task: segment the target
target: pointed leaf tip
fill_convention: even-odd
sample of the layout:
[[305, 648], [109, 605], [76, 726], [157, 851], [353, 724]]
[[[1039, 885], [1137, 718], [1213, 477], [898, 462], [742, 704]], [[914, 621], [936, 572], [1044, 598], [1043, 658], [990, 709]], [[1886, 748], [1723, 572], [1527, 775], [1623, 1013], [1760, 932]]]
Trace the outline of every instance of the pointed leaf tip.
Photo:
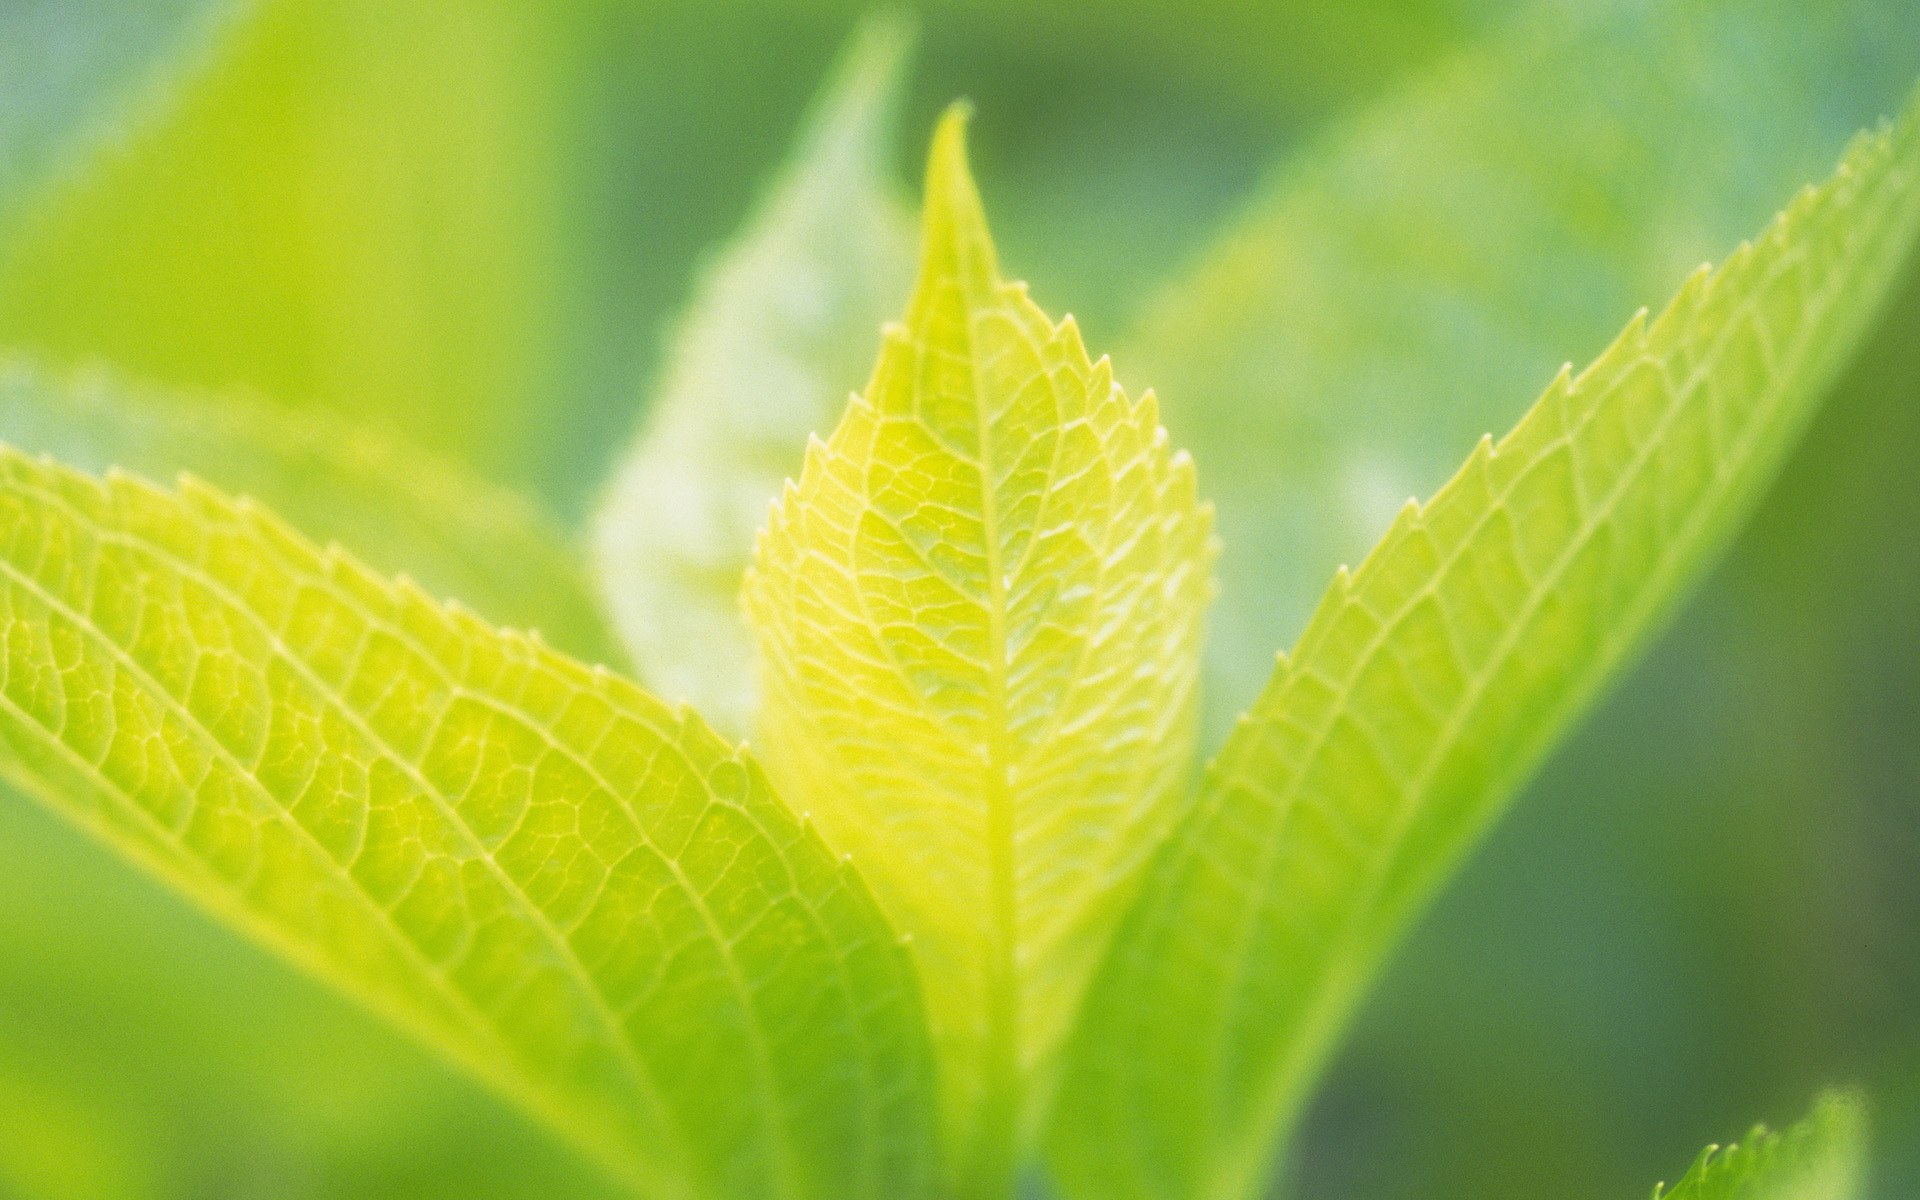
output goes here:
[[925, 184], [924, 246], [921, 285], [924, 290], [946, 277], [957, 281], [963, 288], [985, 290], [998, 282], [997, 263], [981, 199], [967, 160], [967, 130], [972, 114], [972, 103], [963, 100], [952, 103], [942, 116], [934, 134]]

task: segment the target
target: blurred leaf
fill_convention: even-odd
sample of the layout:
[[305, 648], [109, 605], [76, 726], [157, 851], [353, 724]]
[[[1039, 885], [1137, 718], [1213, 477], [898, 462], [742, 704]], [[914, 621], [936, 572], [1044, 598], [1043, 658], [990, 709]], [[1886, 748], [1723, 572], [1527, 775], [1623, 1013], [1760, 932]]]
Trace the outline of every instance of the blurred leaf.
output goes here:
[[1567, 359], [1591, 357], [1625, 313], [1671, 292], [1685, 274], [1763, 222], [1793, 185], [1823, 172], [1849, 134], [1892, 109], [1920, 69], [1920, 7], [1901, 0], [1843, 0], [1830, 4], [1620, 1], [1540, 10], [1300, 152], [1189, 277], [1168, 289], [1119, 361], [1161, 390], [1174, 439], [1192, 450], [1222, 526], [1222, 596], [1209, 641], [1207, 727], [1218, 734], [1259, 689], [1270, 653], [1294, 639], [1326, 578], [1377, 538], [1406, 497], [1431, 493], [1479, 436], [1512, 423], [1530, 390]]
[[0, 359], [0, 441], [97, 473], [115, 466], [163, 482], [184, 471], [262, 500], [310, 537], [351, 546], [382, 572], [407, 574], [432, 593], [471, 605], [490, 620], [538, 630], [565, 651], [591, 659], [608, 659], [613, 652], [568, 538], [520, 498], [452, 466], [337, 418], [267, 406], [237, 397], [179, 396], [133, 387], [101, 372], [60, 379], [20, 359]]
[[0, 450], [0, 673], [0, 773], [223, 917], [433, 1046], [653, 1195], [910, 1195], [931, 1168], [931, 1088], [911, 967], [856, 878], [772, 798], [755, 766], [688, 714], [674, 715], [632, 686], [375, 577], [341, 554], [319, 552], [262, 510], [190, 482], [170, 493], [121, 475], [101, 483], [67, 468]]
[[10, 0], [0, 7], [0, 247], [10, 241], [14, 211], [51, 177], [73, 173], [98, 147], [154, 114], [183, 75], [210, 55], [218, 34], [252, 7], [250, 0]]
[[1653, 1200], [1852, 1200], [1859, 1195], [1865, 1164], [1865, 1114], [1858, 1099], [1843, 1095], [1823, 1096], [1807, 1119], [1779, 1134], [1757, 1126], [1744, 1143], [1705, 1150], [1684, 1178], [1670, 1189], [1655, 1188]]
[[[49, 1097], [42, 1119], [68, 1126], [65, 1142], [84, 1137], [98, 1145], [64, 1170], [92, 1179], [80, 1190], [90, 1200], [136, 1195], [191, 1200], [272, 1196], [275, 1200], [423, 1196], [550, 1199], [612, 1195], [605, 1174], [378, 1019], [231, 933], [49, 812], [7, 789], [0, 789], [0, 1068], [22, 1098]], [[0, 1159], [14, 1150], [39, 1160], [58, 1143], [41, 1137], [38, 1120], [0, 1122]]]
[[928, 175], [921, 272], [903, 324], [889, 326], [871, 379], [827, 442], [811, 443], [799, 484], [789, 486], [756, 547], [743, 597], [762, 652], [762, 747], [783, 791], [864, 868], [897, 926], [912, 934], [939, 1046], [958, 1196], [1008, 1195], [1059, 1043], [1135, 867], [1178, 810], [1192, 749], [1201, 619], [1211, 588], [1210, 514], [1195, 499], [1191, 463], [1170, 453], [1150, 397], [1130, 402], [1103, 361], [1092, 364], [1071, 321], [1055, 325], [1017, 284], [1003, 282], [965, 157], [963, 112], [951, 111], [936, 133]]
[[518, 465], [521, 445], [547, 405], [553, 312], [545, 300], [558, 285], [562, 144], [551, 109], [560, 5], [429, 0], [397, 5], [372, 0], [275, 0], [241, 31], [218, 65], [182, 96], [171, 119], [132, 142], [41, 218], [0, 271], [0, 341], [60, 364], [100, 358], [164, 385], [225, 389], [237, 383], [287, 404], [317, 403], [396, 426], [420, 442], [501, 471]]
[[129, 1132], [123, 1114], [101, 1109], [84, 1097], [76, 1098], [64, 1073], [23, 1071], [17, 1047], [0, 1042], [0, 1195], [15, 1200], [140, 1200], [155, 1194], [150, 1181], [157, 1172], [144, 1160], [136, 1137]]
[[1295, 648], [1209, 768], [1198, 808], [1158, 854], [1099, 974], [1076, 1032], [1053, 1145], [1069, 1196], [1239, 1197], [1256, 1194], [1275, 1148], [1388, 947], [1519, 783], [1722, 543], [1766, 482], [1879, 305], [1920, 229], [1920, 91], [1898, 124], [1858, 139], [1827, 184], [1803, 192], [1754, 245], [1741, 247], [1718, 272], [1698, 271], [1650, 328], [1641, 316], [1578, 378], [1566, 371], [1498, 446], [1484, 439], [1459, 473], [1424, 506], [1410, 503], [1355, 575], [1340, 574]]
[[874, 341], [911, 284], [912, 224], [886, 173], [886, 149], [909, 36], [899, 19], [882, 19], [864, 25], [819, 101], [790, 164], [746, 229], [707, 273], [679, 330], [660, 395], [595, 519], [595, 541], [601, 589], [644, 678], [663, 695], [686, 698], [728, 734], [745, 733], [753, 711], [752, 649], [740, 614], [739, 591], [754, 539], [784, 481], [797, 474], [808, 435], [829, 429], [872, 358]]

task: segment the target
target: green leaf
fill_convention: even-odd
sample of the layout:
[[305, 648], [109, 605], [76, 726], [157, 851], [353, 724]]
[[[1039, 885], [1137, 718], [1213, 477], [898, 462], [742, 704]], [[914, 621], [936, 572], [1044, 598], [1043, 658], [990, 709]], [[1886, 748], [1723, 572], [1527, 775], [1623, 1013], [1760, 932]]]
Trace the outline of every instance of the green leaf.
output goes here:
[[882, 17], [862, 27], [809, 118], [792, 162], [746, 229], [705, 276], [678, 335], [646, 428], [621, 467], [596, 519], [595, 542], [602, 591], [643, 676], [666, 696], [684, 696], [721, 729], [738, 734], [750, 725], [754, 703], [752, 645], [739, 611], [739, 589], [755, 537], [784, 481], [797, 473], [808, 436], [830, 426], [871, 360], [876, 336], [911, 287], [911, 220], [886, 175], [885, 153], [909, 38], [901, 21]]
[[1823, 1097], [1808, 1117], [1781, 1134], [1757, 1126], [1743, 1143], [1706, 1149], [1681, 1181], [1670, 1189], [1655, 1188], [1653, 1200], [1856, 1200], [1865, 1173], [1866, 1125], [1864, 1110], [1858, 1099], [1841, 1093]]
[[965, 157], [963, 111], [941, 122], [929, 167], [921, 273], [903, 325], [889, 326], [873, 376], [826, 443], [812, 442], [799, 483], [788, 487], [757, 547], [743, 595], [763, 653], [762, 750], [782, 789], [863, 866], [895, 923], [912, 934], [937, 1036], [961, 1195], [999, 1194], [1010, 1182], [1023, 1125], [1131, 874], [1178, 808], [1192, 748], [1201, 619], [1210, 591], [1210, 514], [1196, 501], [1191, 463], [1170, 453], [1150, 397], [1129, 401], [1104, 361], [1090, 363], [1073, 322], [1052, 323], [1018, 284], [1003, 283]]
[[102, 143], [159, 107], [176, 78], [209, 55], [220, 34], [252, 6], [245, 0], [13, 0], [0, 8], [0, 244], [5, 244], [14, 212], [53, 178], [73, 174]]
[[1068, 1196], [1238, 1197], [1256, 1194], [1274, 1149], [1377, 965], [1406, 923], [1579, 710], [1632, 651], [1727, 535], [1769, 477], [1878, 306], [1920, 227], [1920, 93], [1897, 125], [1859, 139], [1826, 185], [1804, 192], [1754, 245], [1741, 247], [1718, 272], [1699, 271], [1650, 327], [1642, 317], [1577, 378], [1567, 371], [1499, 444], [1484, 439], [1458, 474], [1425, 505], [1409, 504], [1357, 573], [1339, 575], [1296, 646], [1208, 770], [1197, 809], [1157, 855], [1092, 989], [1076, 1036], [1052, 1146]]
[[1261, 688], [1272, 651], [1296, 639], [1327, 575], [1374, 543], [1408, 495], [1430, 495], [1482, 433], [1508, 428], [1553, 369], [1597, 355], [1627, 313], [1670, 294], [1699, 262], [1717, 259], [1768, 218], [1794, 186], [1824, 173], [1852, 133], [1897, 106], [1920, 66], [1920, 7], [1905, 0], [1608, 1], [1539, 10], [1307, 146], [1252, 200], [1247, 212], [1189, 276], [1165, 290], [1121, 357], [1164, 396], [1164, 417], [1177, 442], [1192, 451], [1208, 494], [1220, 508], [1222, 594], [1209, 635], [1206, 728], [1218, 737]]
[[774, 798], [754, 761], [623, 681], [375, 576], [340, 552], [317, 550], [263, 510], [189, 480], [167, 492], [120, 473], [101, 480], [0, 449], [0, 776], [75, 821], [218, 915], [406, 1029], [653, 1196], [911, 1196], [931, 1170], [932, 1082], [911, 965], [856, 876]]
[[568, 537], [520, 497], [402, 443], [337, 417], [267, 405], [238, 396], [180, 395], [132, 385], [97, 370], [61, 378], [25, 360], [0, 358], [0, 441], [97, 473], [116, 466], [158, 480], [191, 471], [227, 491], [255, 496], [309, 537], [350, 546], [383, 573], [405, 574], [436, 596], [457, 598], [493, 622], [536, 630], [561, 649], [588, 660], [613, 661], [614, 652]]
[[496, 477], [519, 478], [559, 388], [552, 374], [563, 329], [554, 310], [569, 253], [558, 195], [569, 175], [555, 70], [569, 5], [424, 3], [396, 5], [379, 0], [277, 0], [266, 3], [168, 109], [167, 120], [145, 127], [45, 210], [7, 252], [0, 276], [0, 342], [60, 363], [101, 359], [160, 385], [223, 388], [236, 383], [287, 403], [322, 406], [391, 425], [440, 452], [474, 461]]

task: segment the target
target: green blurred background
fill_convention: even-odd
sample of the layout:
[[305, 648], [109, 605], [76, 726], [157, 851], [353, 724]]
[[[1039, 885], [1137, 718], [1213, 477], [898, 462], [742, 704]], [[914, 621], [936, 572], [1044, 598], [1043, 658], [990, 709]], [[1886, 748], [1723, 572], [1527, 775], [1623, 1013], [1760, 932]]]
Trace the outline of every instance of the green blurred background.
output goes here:
[[[664, 4], [637, 0], [0, 0], [0, 344], [57, 364], [103, 361], [152, 383], [249, 391], [388, 425], [580, 520], [639, 414], [666, 335], [702, 261], [745, 217], [862, 5], [822, 0]], [[1920, 332], [1917, 271], [1732, 555], [1534, 785], [1399, 955], [1322, 1093], [1282, 1187], [1308, 1200], [1635, 1197], [1755, 1120], [1788, 1121], [1826, 1083], [1861, 1083], [1876, 1119], [1876, 1198], [1920, 1196]], [[1912, 0], [1840, 4], [1812, 35], [1789, 3], [1471, 0], [951, 3], [926, 5], [900, 157], [904, 181], [935, 111], [956, 94], [976, 101], [978, 169], [1007, 263], [1051, 310], [1075, 312], [1096, 348], [1122, 348], [1159, 293], [1240, 214], [1374, 117], [1514, 41], [1612, 21], [1637, 31], [1670, 6], [1700, 17], [1656, 56], [1617, 51], [1604, 65], [1658, 98], [1617, 129], [1631, 155], [1685, 145], [1655, 187], [1681, 212], [1619, 296], [1590, 288], [1551, 243], [1527, 251], [1542, 283], [1541, 345], [1512, 346], [1466, 400], [1435, 384], [1434, 462], [1458, 462], [1479, 428], [1504, 428], [1563, 360], [1590, 357], [1639, 303], [1656, 305], [1702, 255], [1718, 257], [1836, 159], [1848, 131], [1895, 107], [1920, 68]], [[22, 801], [0, 795], [0, 1197], [595, 1196], [599, 1184], [535, 1131], [396, 1036], [219, 930]], [[1381, 419], [1330, 390], [1290, 399], [1338, 421]], [[1281, 564], [1310, 596], [1358, 538], [1331, 560]], [[1430, 180], [1412, 172], [1385, 182], [1416, 209]], [[98, 128], [78, 151], [53, 136], [74, 123]]]

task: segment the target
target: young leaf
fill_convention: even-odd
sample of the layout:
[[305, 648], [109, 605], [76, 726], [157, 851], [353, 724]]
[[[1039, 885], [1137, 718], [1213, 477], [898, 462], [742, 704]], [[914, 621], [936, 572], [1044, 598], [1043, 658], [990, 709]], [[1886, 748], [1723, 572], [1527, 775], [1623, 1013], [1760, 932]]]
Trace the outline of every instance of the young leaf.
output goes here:
[[0, 359], [0, 441], [97, 473], [116, 466], [155, 479], [192, 471], [227, 491], [255, 496], [309, 537], [351, 546], [381, 572], [409, 575], [431, 594], [460, 599], [494, 622], [537, 630], [559, 648], [590, 661], [612, 661], [613, 650], [567, 537], [521, 498], [459, 468], [336, 416], [272, 407], [234, 396], [217, 398], [146, 390], [98, 372], [62, 378], [20, 359]]
[[172, 493], [119, 474], [104, 481], [0, 448], [0, 774], [262, 942], [389, 1018], [572, 1139], [652, 1196], [896, 1197], [915, 1193], [933, 1168], [930, 1058], [910, 963], [855, 875], [773, 797], [756, 765], [685, 711], [675, 714], [629, 684], [375, 576], [340, 553], [315, 549], [263, 510], [190, 481]]
[[704, 278], [673, 349], [667, 374], [645, 430], [617, 475], [596, 519], [594, 542], [602, 592], [644, 677], [665, 695], [685, 697], [725, 732], [746, 730], [754, 705], [752, 649], [739, 609], [739, 585], [768, 505], [798, 468], [807, 436], [830, 425], [868, 364], [878, 331], [906, 294], [911, 281], [911, 222], [886, 175], [885, 152], [909, 37], [900, 20], [882, 17], [864, 25], [809, 119], [793, 161], [747, 229]]
[[1075, 1039], [1052, 1143], [1068, 1196], [1234, 1197], [1255, 1195], [1273, 1149], [1371, 974], [1403, 926], [1551, 744], [1716, 549], [1772, 471], [1878, 305], [1920, 226], [1920, 94], [1898, 124], [1858, 140], [1827, 184], [1804, 192], [1761, 238], [1715, 272], [1699, 271], [1651, 326], [1640, 318], [1580, 376], [1564, 373], [1499, 444], [1484, 439], [1455, 478], [1424, 506], [1410, 503], [1357, 573], [1341, 573], [1300, 640], [1209, 768], [1196, 810], [1157, 855], [1092, 989]]
[[1196, 502], [1190, 462], [1170, 453], [1150, 396], [1129, 401], [1104, 361], [1090, 362], [1071, 319], [1055, 326], [1017, 284], [1003, 283], [965, 157], [963, 112], [942, 120], [929, 163], [922, 265], [904, 325], [890, 326], [871, 380], [826, 443], [812, 442], [799, 483], [788, 487], [756, 549], [743, 596], [764, 656], [763, 751], [784, 792], [813, 815], [832, 843], [858, 856], [894, 921], [910, 932], [930, 999], [963, 1195], [995, 1194], [1008, 1184], [1034, 1081], [1058, 1043], [1129, 875], [1175, 811], [1191, 749], [1201, 619], [1210, 588], [1210, 514]]
[[1706, 1149], [1681, 1181], [1670, 1189], [1655, 1187], [1652, 1200], [1856, 1200], [1865, 1173], [1866, 1121], [1859, 1099], [1836, 1093], [1822, 1098], [1808, 1117], [1781, 1134], [1757, 1126], [1743, 1143]]
[[1671, 294], [1687, 273], [1762, 225], [1794, 187], [1825, 172], [1853, 132], [1898, 105], [1916, 70], [1920, 7], [1909, 0], [1746, 0], [1740, 3], [1628, 3], [1549, 5], [1320, 137], [1279, 172], [1195, 270], [1159, 296], [1121, 358], [1160, 389], [1171, 434], [1192, 453], [1220, 519], [1222, 596], [1210, 621], [1205, 697], [1208, 734], [1221, 736], [1266, 680], [1269, 653], [1296, 639], [1327, 575], [1377, 540], [1406, 496], [1431, 494], [1481, 433], [1509, 427], [1539, 384], [1563, 361], [1591, 359], [1617, 330], [1622, 314]]
[[17, 0], [0, 6], [0, 246], [8, 241], [6, 227], [18, 207], [50, 178], [72, 171], [123, 121], [138, 117], [162, 97], [167, 83], [205, 58], [221, 31], [252, 6], [245, 0]]

